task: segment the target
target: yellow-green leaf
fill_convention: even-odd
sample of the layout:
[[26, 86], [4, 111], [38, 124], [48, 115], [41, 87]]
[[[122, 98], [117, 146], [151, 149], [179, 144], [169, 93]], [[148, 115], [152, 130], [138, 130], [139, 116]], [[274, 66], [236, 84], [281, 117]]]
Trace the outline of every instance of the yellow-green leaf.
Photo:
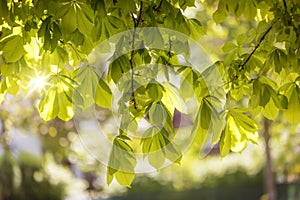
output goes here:
[[288, 105], [288, 109], [285, 112], [285, 116], [288, 121], [293, 124], [295, 124], [300, 123], [300, 104], [299, 93], [298, 95], [297, 91], [295, 86], [294, 88], [289, 99]]
[[130, 187], [132, 182], [133, 182], [135, 175], [134, 173], [119, 171], [118, 171], [115, 173], [115, 177], [119, 184], [123, 186]]
[[102, 107], [106, 108], [110, 108], [112, 104], [113, 98], [112, 92], [111, 91], [108, 85], [101, 79], [99, 79], [99, 81], [97, 85], [95, 96], [95, 100], [96, 104]]
[[3, 48], [3, 52], [6, 62], [15, 62], [19, 60], [24, 54], [25, 51], [23, 45], [23, 39], [21, 36], [17, 35], [18, 36], [13, 36], [13, 38], [8, 41]]
[[275, 120], [279, 112], [279, 110], [274, 103], [273, 100], [270, 100], [268, 104], [264, 107], [262, 112], [265, 117], [271, 120]]

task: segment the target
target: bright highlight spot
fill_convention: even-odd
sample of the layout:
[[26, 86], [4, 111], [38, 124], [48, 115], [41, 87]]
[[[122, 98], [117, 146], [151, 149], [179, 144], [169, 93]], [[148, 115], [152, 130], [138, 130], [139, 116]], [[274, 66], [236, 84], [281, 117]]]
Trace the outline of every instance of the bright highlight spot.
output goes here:
[[29, 82], [29, 88], [30, 86], [31, 90], [36, 90], [40, 92], [41, 91], [42, 91], [46, 83], [45, 80], [46, 82], [47, 77], [37, 77], [33, 79]]
[[41, 92], [48, 83], [47, 84], [48, 75], [40, 75], [40, 74], [36, 72], [34, 77], [30, 77], [30, 80], [28, 86], [29, 93], [28, 91], [28, 96], [34, 92]]

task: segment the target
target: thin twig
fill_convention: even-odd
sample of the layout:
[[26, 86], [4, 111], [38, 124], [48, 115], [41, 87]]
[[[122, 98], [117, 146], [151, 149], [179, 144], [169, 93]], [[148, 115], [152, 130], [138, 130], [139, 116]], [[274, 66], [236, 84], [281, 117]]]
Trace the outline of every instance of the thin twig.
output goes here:
[[273, 26], [273, 24], [272, 24], [263, 35], [259, 41], [250, 54], [247, 58], [243, 63], [243, 64], [240, 65], [240, 71], [244, 70], [245, 66], [256, 51], [260, 46], [263, 41], [268, 33], [269, 33]]
[[153, 10], [157, 12], [158, 12], [162, 5], [163, 0], [161, 0], [158, 6], [156, 8], [154, 5]]
[[167, 54], [168, 58], [167, 63], [166, 61], [166, 66], [169, 66], [170, 62], [169, 64], [172, 54], [171, 56], [172, 44], [171, 36], [169, 36], [169, 49]]
[[285, 8], [285, 12], [288, 13], [287, 4], [285, 0], [283, 0], [284, 8]]
[[134, 92], [134, 74], [135, 76], [134, 68], [134, 64], [133, 62], [135, 50], [135, 46], [136, 30], [140, 23], [142, 18], [142, 15], [143, 3], [141, 0], [140, 4], [139, 15], [138, 13], [137, 20], [131, 12], [131, 16], [133, 20], [134, 26], [134, 27], [131, 44], [131, 48], [130, 61], [129, 59], [131, 70], [131, 83], [132, 97], [132, 101], [135, 109], [137, 109], [137, 105]]

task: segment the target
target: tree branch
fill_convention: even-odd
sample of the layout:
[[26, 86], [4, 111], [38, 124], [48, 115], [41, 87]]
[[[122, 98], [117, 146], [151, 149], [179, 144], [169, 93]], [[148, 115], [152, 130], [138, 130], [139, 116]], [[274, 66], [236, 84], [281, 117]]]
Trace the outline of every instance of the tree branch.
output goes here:
[[139, 13], [137, 17], [138, 18], [135, 18], [133, 13], [131, 13], [131, 16], [133, 20], [134, 26], [134, 27], [131, 44], [131, 48], [130, 61], [129, 59], [131, 70], [131, 82], [132, 102], [134, 106], [135, 109], [137, 109], [137, 105], [134, 92], [134, 64], [133, 62], [135, 50], [135, 46], [136, 30], [139, 25], [140, 25], [142, 17], [143, 2], [141, 0], [140, 5]]
[[168, 60], [166, 62], [166, 66], [169, 66], [170, 58], [171, 60], [171, 55], [172, 43], [171, 36], [169, 36], [169, 49], [167, 54], [168, 58]]
[[245, 66], [256, 51], [260, 46], [263, 41], [268, 33], [269, 33], [273, 26], [273, 24], [272, 24], [263, 35], [252, 51], [245, 61], [244, 60], [243, 64], [240, 65], [240, 71], [244, 70]]
[[153, 10], [157, 12], [158, 12], [160, 8], [162, 5], [163, 0], [161, 0], [158, 6], [155, 7], [154, 5]]
[[287, 5], [286, 0], [283, 0], [284, 8], [285, 8], [285, 12], [288, 13]]

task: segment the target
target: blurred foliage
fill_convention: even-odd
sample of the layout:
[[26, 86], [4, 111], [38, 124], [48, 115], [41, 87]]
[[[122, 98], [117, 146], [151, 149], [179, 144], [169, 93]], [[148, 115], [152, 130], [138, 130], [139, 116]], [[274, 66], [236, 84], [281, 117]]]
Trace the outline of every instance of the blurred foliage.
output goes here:
[[[129, 186], [134, 179], [134, 170], [136, 166], [135, 149], [141, 150], [148, 159], [151, 166], [159, 169], [166, 160], [179, 163], [182, 159], [182, 153], [172, 141], [174, 130], [173, 121], [175, 110], [185, 114], [185, 104], [190, 97], [186, 85], [196, 94], [196, 100], [199, 106], [191, 117], [198, 150], [210, 141], [217, 146], [222, 157], [234, 152], [241, 153], [250, 142], [259, 144], [258, 133], [262, 127], [260, 122], [265, 118], [273, 121], [272, 142], [277, 169], [284, 182], [299, 180], [299, 161], [294, 152], [299, 152], [298, 148], [300, 96], [299, 55], [299, 2], [295, 0], [257, 0], [233, 1], [225, 0], [190, 1], [184, 0], [123, 1], [93, 0], [57, 1], [51, 0], [25, 1], [1, 0], [0, 5], [0, 32], [1, 74], [0, 97], [1, 102], [22, 91], [30, 95], [34, 90], [38, 90], [40, 101], [32, 100], [39, 113], [27, 112], [28, 104], [16, 109], [8, 104], [1, 112], [4, 129], [1, 138], [4, 149], [8, 149], [10, 141], [9, 130], [13, 126], [30, 130], [38, 134], [43, 144], [43, 152], [51, 152], [57, 164], [68, 165], [77, 161], [90, 161], [86, 171], [100, 166], [78, 150], [74, 124], [68, 122], [74, 115], [76, 106], [83, 110], [94, 104], [104, 108], [110, 108], [114, 97], [110, 87], [115, 84], [122, 93], [119, 103], [120, 127], [112, 138], [114, 145], [127, 153], [123, 154], [115, 148], [111, 149], [110, 165], [107, 170], [107, 183], [112, 183], [114, 178], [122, 185]], [[155, 29], [151, 29], [150, 37], [143, 39], [145, 33], [136, 31], [143, 27], [155, 27], [172, 29], [181, 32], [194, 40], [207, 39], [204, 45], [216, 62], [203, 72], [193, 69], [190, 65], [190, 51], [188, 41], [181, 41]], [[109, 41], [115, 45], [115, 50], [108, 62], [108, 69], [97, 70], [86, 58], [95, 46], [118, 33], [131, 30], [129, 35], [117, 41]], [[142, 118], [146, 120], [153, 126], [144, 133], [149, 139], [142, 140], [141, 149], [138, 142], [132, 141], [128, 133], [135, 128], [130, 126]], [[212, 76], [215, 68], [222, 74], [223, 84], [216, 92], [208, 92], [210, 85], [203, 83], [205, 78]], [[180, 88], [167, 83], [172, 73], [181, 75]], [[151, 153], [166, 146], [170, 147], [169, 151], [159, 151], [159, 161], [155, 162]], [[19, 157], [21, 166], [28, 161], [35, 163], [29, 156]], [[196, 4], [199, 9], [192, 17], [188, 17], [189, 11]], [[155, 80], [162, 73], [164, 77], [164, 83], [159, 83]], [[150, 45], [160, 43], [164, 47], [161, 51]], [[4, 174], [3, 178], [11, 186], [11, 179]], [[180, 63], [177, 55], [183, 55], [184, 64]], [[214, 128], [215, 122], [224, 122], [220, 127]], [[23, 169], [30, 177], [34, 171]], [[12, 170], [10, 162], [3, 169]], [[152, 68], [144, 67], [148, 63], [154, 63]], [[121, 79], [126, 73], [130, 73], [129, 78]], [[144, 76], [151, 80], [147, 82], [140, 79]], [[37, 117], [37, 113], [43, 119], [50, 122], [46, 123]], [[161, 131], [155, 132], [157, 126], [162, 127]], [[212, 186], [218, 181], [211, 180]], [[159, 65], [169, 66], [159, 68]], [[141, 64], [143, 68], [137, 69]], [[22, 180], [27, 180], [25, 175]]]
[[2, 199], [7, 200], [11, 200], [16, 199], [21, 200], [30, 199], [43, 200], [41, 199], [62, 200], [65, 194], [64, 191], [64, 184], [55, 184], [51, 183], [44, 172], [40, 161], [36, 161], [38, 159], [29, 154], [23, 153], [17, 161], [9, 151], [5, 151], [1, 157], [0, 166], [0, 174], [1, 180], [0, 187], [1, 195]]

